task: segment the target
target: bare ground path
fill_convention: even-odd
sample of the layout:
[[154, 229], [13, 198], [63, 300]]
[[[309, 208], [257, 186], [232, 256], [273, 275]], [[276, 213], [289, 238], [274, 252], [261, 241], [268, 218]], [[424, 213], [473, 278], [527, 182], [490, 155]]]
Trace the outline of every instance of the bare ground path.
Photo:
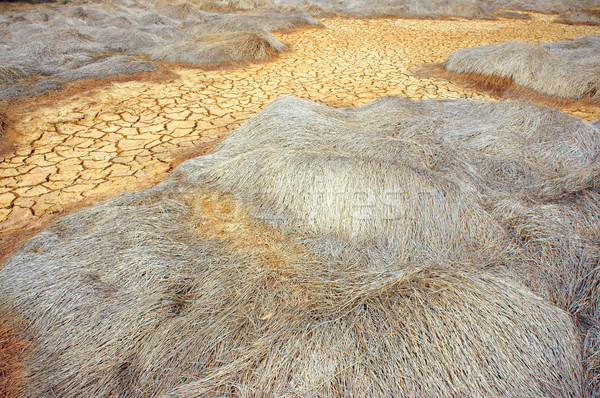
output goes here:
[[[133, 81], [108, 85], [87, 94], [60, 99], [50, 105], [24, 110], [12, 128], [12, 133], [20, 137], [20, 148], [0, 157], [0, 238], [38, 226], [56, 215], [85, 203], [89, 204], [128, 191], [150, 186], [164, 177], [181, 155], [200, 145], [213, 142], [223, 137], [257, 112], [268, 102], [282, 95], [291, 95], [335, 106], [359, 106], [385, 95], [400, 95], [415, 99], [440, 98], [491, 99], [485, 95], [445, 80], [417, 78], [414, 72], [424, 64], [442, 61], [453, 51], [459, 48], [517, 40], [540, 42], [574, 38], [586, 34], [600, 34], [600, 27], [574, 26], [550, 23], [556, 16], [533, 15], [531, 20], [472, 21], [468, 20], [352, 19], [322, 20], [327, 29], [315, 29], [276, 34], [280, 39], [290, 44], [293, 49], [271, 62], [230, 69], [208, 71], [184, 68], [174, 69], [181, 78], [165, 83]], [[588, 120], [600, 119], [600, 107], [588, 106], [565, 106], [562, 110]]]

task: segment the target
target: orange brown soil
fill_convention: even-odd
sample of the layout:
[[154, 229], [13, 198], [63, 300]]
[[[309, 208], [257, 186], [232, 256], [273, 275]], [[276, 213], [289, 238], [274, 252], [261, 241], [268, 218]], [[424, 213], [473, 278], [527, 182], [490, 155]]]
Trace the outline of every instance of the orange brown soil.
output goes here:
[[[179, 78], [118, 81], [100, 87], [88, 82], [76, 89], [53, 97], [31, 100], [12, 112], [8, 134], [17, 139], [17, 147], [0, 156], [0, 239], [4, 240], [4, 253], [11, 251], [27, 229], [40, 228], [51, 218], [84, 204], [93, 204], [124, 192], [150, 186], [163, 179], [174, 166], [199, 147], [209, 148], [257, 112], [270, 101], [282, 95], [291, 95], [336, 107], [362, 105], [385, 95], [399, 95], [415, 99], [441, 98], [492, 99], [485, 92], [462, 86], [445, 79], [417, 77], [416, 72], [426, 64], [442, 62], [451, 52], [459, 48], [517, 40], [537, 42], [571, 39], [586, 34], [600, 34], [598, 27], [551, 23], [555, 16], [533, 14], [531, 20], [475, 21], [471, 20], [339, 19], [321, 20], [327, 28], [278, 33], [280, 39], [291, 45], [292, 51], [282, 53], [275, 61], [234, 68], [209, 70], [172, 66]], [[593, 105], [563, 105], [562, 110], [588, 120], [600, 119], [600, 107]], [[94, 86], [90, 92], [81, 89], [86, 84]]]
[[25, 346], [22, 342], [18, 341], [11, 329], [0, 325], [0, 398], [7, 398], [17, 396], [21, 376], [22, 365], [19, 361], [19, 356], [23, 353]]
[[252, 217], [244, 205], [230, 195], [224, 195], [216, 191], [207, 192], [201, 191], [188, 193], [185, 198], [186, 203], [193, 212], [190, 218], [193, 228], [193, 233], [204, 240], [208, 239], [223, 240], [241, 253], [244, 258], [253, 259], [258, 267], [266, 265], [271, 269], [281, 271], [296, 258], [308, 256], [304, 248], [291, 242], [288, 237], [274, 228]]
[[[290, 279], [287, 288], [292, 288], [294, 293], [291, 297], [297, 301], [310, 302], [310, 295], [305, 286], [291, 283], [297, 272], [291, 265], [299, 259], [312, 259], [306, 248], [292, 241], [289, 236], [253, 217], [242, 203], [230, 195], [221, 193], [217, 191], [206, 191], [200, 190], [196, 192], [189, 192], [184, 199], [186, 203], [192, 211], [189, 221], [192, 227], [191, 235], [196, 236], [203, 240], [218, 240], [223, 241], [235, 250], [240, 257], [249, 260], [251, 272], [261, 273], [268, 266], [268, 271], [280, 278]], [[261, 320], [268, 320], [274, 313], [261, 314]], [[273, 282], [267, 277], [268, 283]]]

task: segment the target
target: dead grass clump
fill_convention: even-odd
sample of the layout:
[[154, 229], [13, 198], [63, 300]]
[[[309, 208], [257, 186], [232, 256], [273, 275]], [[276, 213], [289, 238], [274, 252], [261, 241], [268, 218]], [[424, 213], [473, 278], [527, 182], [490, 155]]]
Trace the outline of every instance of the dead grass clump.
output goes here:
[[452, 53], [443, 64], [446, 70], [452, 73], [467, 74], [475, 74], [508, 79], [519, 85], [544, 95], [560, 98], [586, 100], [595, 102], [600, 100], [600, 36], [583, 36], [571, 41], [541, 44], [531, 44], [517, 41], [500, 44], [461, 49]]
[[185, 21], [194, 22], [203, 21], [210, 18], [210, 14], [205, 12], [191, 1], [177, 1], [175, 2], [167, 0], [160, 0], [153, 4], [155, 8], [168, 17], [180, 21]]
[[402, 1], [390, 3], [382, 1], [370, 2], [362, 1], [349, 3], [346, 7], [341, 7], [333, 8], [337, 11], [342, 13], [360, 17], [393, 17], [416, 18], [442, 18], [455, 17], [481, 19], [487, 19], [491, 18], [488, 7], [484, 8], [480, 2], [472, 0], [456, 0], [452, 1], [444, 0], [436, 0], [427, 2], [417, 1]]
[[205, 24], [198, 26], [191, 31], [197, 31], [201, 30], [217, 32], [244, 31], [281, 31], [306, 26], [321, 26], [321, 24], [308, 14], [299, 11], [286, 13], [267, 10], [269, 11], [258, 11], [239, 14], [226, 14], [217, 20], [209, 21]]
[[207, 63], [219, 63], [229, 61], [265, 60], [272, 57], [284, 50], [287, 46], [268, 32], [236, 32], [205, 35], [194, 40], [190, 39], [182, 42], [174, 42], [168, 45], [157, 48], [151, 52], [152, 59], [158, 59], [170, 62], [185, 63], [197, 65]]
[[571, 9], [559, 15], [555, 22], [567, 24], [599, 25], [600, 25], [600, 9], [591, 9]]
[[157, 25], [171, 26], [179, 24], [179, 22], [155, 12], [148, 12], [141, 15], [137, 18], [137, 22], [142, 26]]
[[227, 0], [227, 8], [231, 10], [239, 11], [243, 11], [252, 10], [258, 8], [264, 8], [273, 6], [273, 2], [270, 0]]
[[494, 16], [503, 17], [501, 18], [518, 19], [531, 19], [530, 15], [529, 14], [511, 11], [499, 11], [495, 13], [494, 12]]
[[54, 76], [62, 82], [70, 82], [76, 80], [93, 78], [98, 79], [121, 74], [131, 74], [143, 72], [152, 72], [158, 69], [155, 63], [140, 60], [136, 58], [128, 56], [121, 56], [117, 55], [106, 58], [94, 63], [83, 66], [79, 68], [61, 73]]
[[240, 201], [189, 187], [182, 171], [168, 182], [152, 189], [126, 195], [66, 217], [22, 246], [6, 263], [0, 274], [1, 299], [28, 321], [19, 332], [33, 341], [25, 358], [25, 396], [219, 396], [367, 396], [397, 395], [419, 397], [424, 395], [453, 396], [463, 392], [482, 397], [502, 391], [515, 396], [579, 396], [581, 389], [580, 348], [575, 327], [567, 314], [503, 277], [455, 270], [452, 264], [388, 263], [384, 268], [332, 260], [321, 254], [309, 252], [249, 215]]
[[[449, 215], [455, 212], [482, 219], [466, 221], [460, 240], [482, 237], [491, 241], [501, 232], [486, 233], [477, 230], [478, 226], [488, 230], [485, 211], [476, 209], [482, 203], [479, 195], [489, 190], [519, 197], [546, 200], [576, 192], [595, 182], [596, 157], [600, 143], [597, 130], [587, 123], [551, 110], [523, 104], [470, 103], [457, 101], [434, 101], [420, 103], [392, 97], [355, 110], [336, 110], [288, 97], [275, 102], [221, 143], [216, 154], [187, 161], [198, 179], [217, 181], [217, 187], [228, 191], [254, 206], [259, 217], [288, 225], [289, 229], [319, 235], [337, 234], [351, 241], [382, 239], [387, 247], [395, 241], [399, 248], [414, 244], [415, 228], [428, 246], [442, 238], [439, 249], [426, 252], [439, 253], [450, 244], [448, 238], [461, 228], [461, 218]], [[365, 143], [362, 125], [370, 122], [371, 140]], [[256, 184], [254, 173], [263, 176], [262, 184]], [[453, 217], [453, 221], [432, 221], [439, 217]], [[458, 200], [463, 195], [475, 195], [468, 200]], [[451, 230], [443, 231], [446, 225], [452, 225]], [[302, 193], [289, 196], [288, 192]]]

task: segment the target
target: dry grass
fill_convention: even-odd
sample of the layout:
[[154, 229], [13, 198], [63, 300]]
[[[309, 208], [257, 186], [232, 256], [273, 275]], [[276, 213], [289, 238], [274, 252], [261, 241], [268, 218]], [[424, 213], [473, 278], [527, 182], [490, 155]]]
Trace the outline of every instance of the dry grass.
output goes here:
[[[375, 102], [358, 110], [335, 111], [325, 107], [290, 99], [277, 101], [223, 142], [215, 154], [188, 161], [179, 168], [192, 175], [191, 181], [209, 181], [214, 188], [224, 189], [250, 204], [254, 215], [287, 231], [312, 236], [307, 242], [318, 251], [336, 253], [347, 260], [362, 256], [376, 262], [397, 259], [433, 259], [438, 262], [463, 262], [504, 269], [542, 296], [577, 316], [583, 335], [597, 321], [595, 293], [600, 213], [597, 204], [599, 131], [590, 124], [554, 111], [521, 103], [489, 103], [434, 101], [420, 103], [395, 98]], [[364, 141], [364, 125], [369, 125], [369, 142]]]
[[[473, 396], [488, 396], [502, 390], [518, 396], [579, 394], [580, 361], [576, 332], [568, 315], [501, 277], [454, 270], [448, 266], [391, 263], [383, 268], [327, 260], [250, 216], [244, 206], [229, 196], [198, 190], [173, 191], [172, 180], [167, 191], [160, 188], [128, 195], [61, 220], [29, 242], [7, 262], [0, 279], [4, 294], [30, 322], [24, 334], [34, 340], [26, 361], [25, 396], [44, 396], [51, 392], [60, 396], [258, 396], [379, 396], [387, 394], [419, 397], [428, 392], [442, 397], [468, 391]], [[22, 282], [35, 297], [25, 300]], [[59, 264], [49, 259], [56, 255], [64, 259]], [[41, 303], [54, 301], [52, 308]]]
[[592, 8], [588, 9], [572, 9], [560, 14], [555, 22], [567, 24], [599, 25], [600, 25], [600, 8]]
[[529, 11], [550, 14], [554, 14], [564, 12], [570, 9], [590, 7], [596, 5], [596, 0], [495, 0], [494, 5], [503, 9], [523, 11]]
[[450, 54], [442, 66], [451, 73], [486, 76], [493, 80], [498, 78], [525, 87], [543, 95], [564, 99], [584, 100], [595, 102], [600, 101], [600, 36], [583, 36], [574, 40], [540, 44], [531, 44], [517, 41], [500, 44], [461, 49]]
[[170, 45], [151, 51], [151, 58], [176, 63], [185, 63], [195, 65], [211, 63], [222, 63], [230, 61], [246, 61], [263, 60], [271, 58], [285, 49], [286, 45], [267, 32], [253, 32], [220, 33], [203, 36], [197, 39], [183, 42], [175, 42]]
[[510, 78], [503, 78], [492, 75], [483, 75], [476, 73], [452, 73], [447, 71], [442, 64], [427, 64], [417, 70], [414, 75], [423, 78], [437, 78], [449, 81], [472, 89], [476, 91], [485, 93], [497, 99], [529, 101], [542, 105], [556, 108], [567, 107], [571, 107], [576, 108], [581, 107], [594, 106], [600, 103], [596, 100], [582, 99], [572, 99], [551, 97], [544, 95], [525, 87], [515, 84], [514, 80]]
[[33, 342], [25, 360], [25, 396], [110, 396], [429, 396], [547, 396], [597, 396], [600, 365], [598, 350], [600, 223], [599, 167], [600, 131], [591, 124], [553, 110], [522, 103], [479, 103], [471, 101], [414, 101], [392, 96], [355, 109], [335, 109], [289, 97], [274, 101], [209, 154], [183, 162], [167, 180], [153, 188], [128, 194], [62, 218], [27, 242], [7, 260], [0, 274], [1, 303], [29, 322], [18, 329], [20, 338]]

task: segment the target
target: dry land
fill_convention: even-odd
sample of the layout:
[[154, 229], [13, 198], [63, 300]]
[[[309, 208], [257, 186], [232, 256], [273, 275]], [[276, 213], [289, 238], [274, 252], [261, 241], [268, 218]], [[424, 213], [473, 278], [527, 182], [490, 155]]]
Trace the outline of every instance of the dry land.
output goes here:
[[[191, 156], [195, 148], [209, 148], [277, 97], [291, 95], [336, 107], [359, 106], [386, 95], [399, 95], [414, 99], [453, 99], [492, 100], [488, 95], [441, 78], [419, 78], [417, 73], [424, 65], [442, 62], [455, 49], [516, 40], [531, 42], [549, 42], [600, 33], [600, 27], [552, 23], [556, 15], [532, 14], [530, 20], [503, 19], [492, 21], [453, 20], [369, 19], [323, 19], [324, 29], [304, 29], [275, 35], [292, 48], [269, 62], [208, 70], [166, 65], [180, 77], [161, 82], [154, 79], [102, 84], [90, 91], [73, 89], [69, 95], [31, 99], [13, 108], [8, 132], [18, 140], [17, 147], [0, 156], [0, 239], [41, 226], [59, 214], [130, 191], [157, 184], [182, 158]], [[600, 106], [568, 104], [560, 106], [563, 111], [590, 121], [600, 119]]]

